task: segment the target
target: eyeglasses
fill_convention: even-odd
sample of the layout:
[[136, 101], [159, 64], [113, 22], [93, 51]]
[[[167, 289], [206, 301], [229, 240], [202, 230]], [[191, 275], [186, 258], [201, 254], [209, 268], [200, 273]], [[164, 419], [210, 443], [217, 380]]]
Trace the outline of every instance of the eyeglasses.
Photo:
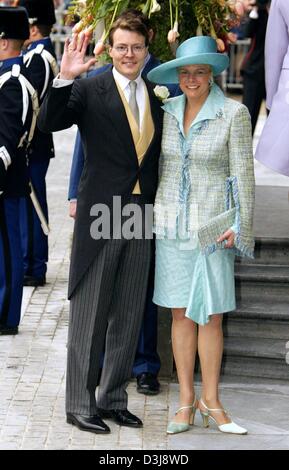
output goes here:
[[211, 71], [206, 69], [199, 69], [192, 73], [186, 70], [179, 70], [179, 77], [184, 80], [188, 80], [190, 77], [197, 78], [201, 78], [206, 76], [211, 73]]
[[145, 49], [147, 49], [147, 46], [143, 45], [135, 45], [129, 46], [125, 45], [121, 45], [119, 46], [113, 46], [113, 50], [114, 48], [116, 52], [121, 55], [124, 55], [128, 53], [129, 49], [136, 55], [138, 55], [142, 54]]

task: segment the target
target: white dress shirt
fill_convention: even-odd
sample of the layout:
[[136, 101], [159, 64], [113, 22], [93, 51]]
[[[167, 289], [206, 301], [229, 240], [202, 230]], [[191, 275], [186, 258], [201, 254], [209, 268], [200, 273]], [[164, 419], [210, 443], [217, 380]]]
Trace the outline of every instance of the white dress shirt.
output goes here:
[[[136, 94], [136, 98], [139, 109], [140, 123], [140, 130], [142, 127], [145, 110], [145, 84], [140, 74], [134, 81], [137, 83]], [[130, 95], [131, 91], [130, 90], [129, 84], [131, 80], [121, 74], [117, 71], [115, 67], [113, 67], [112, 71], [114, 79], [123, 92], [126, 99], [129, 104]]]

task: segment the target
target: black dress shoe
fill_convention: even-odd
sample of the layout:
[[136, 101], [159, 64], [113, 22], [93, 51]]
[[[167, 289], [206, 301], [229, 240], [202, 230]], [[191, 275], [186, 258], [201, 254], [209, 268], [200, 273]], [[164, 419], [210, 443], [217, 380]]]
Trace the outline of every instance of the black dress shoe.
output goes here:
[[126, 409], [122, 410], [115, 409], [113, 410], [106, 410], [98, 408], [98, 414], [99, 414], [101, 418], [112, 419], [113, 421], [119, 425], [123, 426], [134, 427], [138, 428], [143, 426], [143, 424], [141, 420]]
[[18, 326], [14, 327], [2, 325], [0, 325], [0, 335], [17, 335], [18, 333]]
[[77, 426], [80, 430], [91, 432], [98, 434], [103, 434], [110, 433], [110, 429], [102, 420], [98, 415], [89, 416], [85, 416], [69, 413], [67, 413], [67, 423]]
[[154, 395], [158, 394], [160, 389], [160, 385], [155, 375], [150, 373], [143, 373], [137, 376], [137, 392], [140, 393], [147, 395]]
[[23, 285], [26, 286], [36, 287], [43, 286], [46, 284], [46, 278], [45, 276], [41, 277], [37, 277], [26, 275], [24, 277]]

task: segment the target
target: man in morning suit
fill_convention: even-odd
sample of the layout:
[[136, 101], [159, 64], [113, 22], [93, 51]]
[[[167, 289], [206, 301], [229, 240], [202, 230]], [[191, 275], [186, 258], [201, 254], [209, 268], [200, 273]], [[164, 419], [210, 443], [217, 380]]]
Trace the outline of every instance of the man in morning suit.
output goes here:
[[28, 73], [23, 63], [23, 59], [20, 55], [24, 41], [29, 37], [29, 26], [28, 19], [25, 9], [12, 7], [0, 7], [0, 147], [0, 335], [13, 335], [18, 333], [18, 326], [20, 321], [23, 286], [23, 261], [19, 220], [19, 210], [20, 198], [25, 196], [29, 197], [28, 175], [26, 161], [28, 145], [32, 138], [36, 122], [36, 114], [38, 110], [38, 103], [37, 94], [29, 79]]
[[[157, 378], [161, 365], [159, 356], [157, 350], [158, 320], [157, 307], [152, 301], [153, 290], [154, 286], [154, 271], [155, 265], [153, 256], [149, 279], [145, 310], [134, 362], [132, 374], [137, 380], [137, 392], [149, 395], [154, 395], [159, 393], [160, 384]], [[78, 131], [76, 139], [71, 168], [69, 186], [69, 192], [68, 196], [69, 202], [69, 213], [71, 217], [75, 218], [77, 203], [77, 195], [79, 183], [84, 164], [84, 156], [82, 144], [79, 132]], [[154, 32], [150, 25], [150, 21], [140, 10], [130, 9], [124, 11], [118, 18], [128, 19], [136, 17], [140, 19], [149, 30], [149, 42], [153, 42]], [[149, 71], [161, 64], [161, 61], [148, 51], [141, 72], [142, 76], [146, 77]], [[112, 67], [111, 63], [89, 72], [88, 77], [95, 76], [108, 70]], [[168, 85], [170, 96], [175, 96], [181, 93], [178, 85]]]
[[[24, 62], [35, 84], [41, 104], [47, 92], [49, 84], [58, 73], [58, 68], [53, 45], [49, 36], [53, 25], [56, 21], [53, 0], [20, 0], [18, 4], [27, 10], [30, 26], [30, 37], [25, 43], [26, 49], [24, 57]], [[20, 207], [22, 242], [24, 262], [24, 286], [43, 286], [46, 281], [46, 276], [48, 256], [48, 237], [42, 230], [41, 223], [31, 202], [30, 198], [23, 198]], [[50, 159], [54, 157], [54, 148], [52, 134], [44, 134], [37, 127], [29, 151], [29, 176], [43, 213], [48, 222], [48, 210], [45, 178], [48, 170]]]
[[[76, 123], [79, 128], [84, 148], [85, 162], [78, 191], [78, 206], [75, 224], [69, 286], [69, 297], [71, 301], [69, 332], [66, 401], [67, 421], [84, 430], [95, 432], [110, 432], [102, 418], [112, 419], [120, 425], [138, 427], [142, 426], [142, 421], [127, 410], [127, 394], [126, 389], [131, 373], [146, 300], [147, 285], [152, 254], [150, 237], [144, 234], [145, 206], [153, 204], [157, 185], [162, 125], [162, 111], [151, 84], [141, 77], [140, 73], [146, 56], [149, 39], [148, 31], [141, 21], [134, 19], [127, 21], [118, 19], [111, 30], [109, 40], [109, 52], [113, 62], [113, 68], [102, 74], [88, 79], [73, 80], [95, 63], [93, 58], [85, 65], [83, 61], [89, 38], [76, 36], [66, 42], [59, 79], [54, 81], [42, 106], [39, 117], [39, 127], [44, 131], [49, 132], [67, 128]], [[131, 203], [141, 212], [134, 228], [141, 236], [132, 237], [126, 236], [119, 223], [118, 212], [114, 206], [115, 197], [121, 198], [122, 215]], [[93, 215], [99, 214], [99, 203], [107, 209], [111, 219], [104, 220], [104, 226], [108, 221], [111, 231], [109, 236], [96, 239], [93, 228], [95, 222]], [[105, 355], [97, 399], [95, 395], [100, 357], [105, 342]]]

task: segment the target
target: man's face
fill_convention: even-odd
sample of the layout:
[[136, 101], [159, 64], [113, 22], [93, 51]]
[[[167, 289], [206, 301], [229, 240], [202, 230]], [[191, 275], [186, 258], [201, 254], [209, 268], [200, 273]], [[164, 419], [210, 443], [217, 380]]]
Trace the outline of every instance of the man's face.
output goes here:
[[21, 52], [22, 44], [23, 46], [23, 41], [21, 40], [0, 38], [0, 61], [19, 56]]
[[140, 72], [144, 64], [144, 61], [147, 54], [147, 48], [145, 44], [145, 37], [140, 34], [126, 30], [118, 29], [114, 32], [113, 39], [113, 46], [109, 48], [109, 53], [113, 61], [113, 64], [117, 71], [130, 80], [136, 79]]

